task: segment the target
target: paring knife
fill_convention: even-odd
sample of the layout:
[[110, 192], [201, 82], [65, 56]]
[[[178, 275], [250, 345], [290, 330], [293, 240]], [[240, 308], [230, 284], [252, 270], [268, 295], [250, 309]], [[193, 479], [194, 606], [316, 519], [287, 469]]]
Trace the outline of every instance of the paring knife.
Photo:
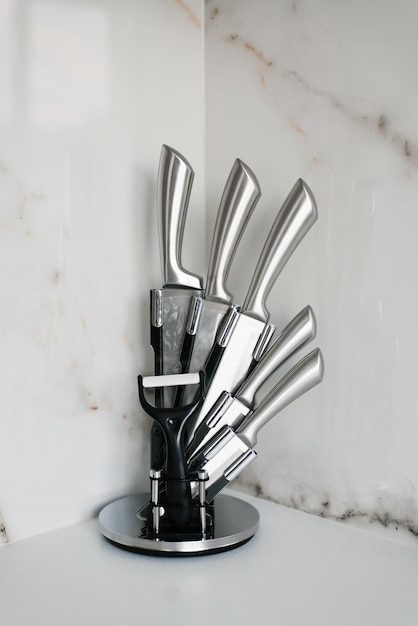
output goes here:
[[[186, 335], [185, 340], [193, 350], [187, 359], [183, 359], [188, 366], [188, 371], [199, 371], [203, 369], [210, 351], [215, 342], [216, 336], [221, 322], [231, 306], [233, 297], [226, 285], [232, 261], [243, 233], [251, 215], [261, 195], [259, 184], [253, 172], [242, 160], [236, 159], [225, 186], [217, 216], [211, 248], [204, 298], [202, 304], [199, 321], [192, 342]], [[191, 400], [189, 395], [186, 401]]]
[[245, 300], [234, 329], [229, 338], [210, 385], [208, 385], [206, 398], [197, 416], [189, 426], [188, 441], [189, 445], [199, 424], [204, 420], [208, 412], [223, 391], [234, 391], [244, 380], [252, 363], [254, 351], [269, 319], [269, 313], [266, 307], [266, 299], [273, 285], [292, 254], [317, 219], [317, 209], [314, 197], [310, 189], [302, 179], [298, 179], [287, 197], [274, 222], [260, 256]]
[[203, 450], [213, 436], [225, 426], [229, 426], [235, 429], [240, 425], [254, 406], [255, 402], [255, 395], [257, 391], [277, 369], [299, 350], [307, 345], [316, 335], [316, 321], [312, 308], [308, 305], [303, 309], [288, 323], [260, 361], [235, 394], [224, 391], [210, 411], [204, 421], [199, 425], [192, 441], [187, 450], [188, 464], [192, 465], [199, 462], [199, 451]]
[[[185, 222], [194, 173], [189, 163], [180, 153], [163, 144], [160, 157], [157, 186], [157, 199], [159, 234], [163, 281], [163, 289], [155, 289], [150, 291], [150, 325], [151, 345], [154, 351], [154, 373], [158, 375], [177, 372], [182, 339], [187, 315], [192, 297], [203, 294], [203, 279], [183, 268], [181, 261], [181, 252]], [[164, 458], [164, 438], [160, 426], [154, 421], [151, 433], [151, 449], [150, 462], [152, 468], [160, 468]], [[155, 402], [157, 407], [162, 407], [167, 400], [167, 392], [160, 388], [155, 390]]]
[[205, 460], [200, 467], [208, 472], [209, 477], [206, 483], [206, 495], [208, 503], [256, 458], [257, 454], [254, 449], [257, 442], [257, 433], [262, 428], [280, 411], [293, 401], [322, 381], [324, 369], [323, 357], [319, 349], [315, 349], [295, 365], [264, 398], [253, 412], [249, 414], [236, 431], [229, 426], [224, 427], [211, 441], [203, 453]]

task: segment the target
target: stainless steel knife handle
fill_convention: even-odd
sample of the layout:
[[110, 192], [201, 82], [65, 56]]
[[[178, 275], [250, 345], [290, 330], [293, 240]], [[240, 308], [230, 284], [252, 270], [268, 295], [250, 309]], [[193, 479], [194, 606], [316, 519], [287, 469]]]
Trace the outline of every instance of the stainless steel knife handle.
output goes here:
[[315, 199], [310, 189], [302, 179], [298, 179], [281, 208], [274, 222], [262, 251], [241, 312], [266, 322], [270, 316], [266, 306], [266, 299], [274, 283], [295, 249], [317, 219], [317, 209]]
[[250, 447], [254, 447], [257, 442], [257, 433], [271, 419], [280, 411], [293, 401], [312, 388], [319, 383], [320, 383], [323, 377], [324, 367], [323, 357], [319, 349], [315, 349], [307, 355], [292, 368], [266, 396], [255, 411], [246, 418], [236, 432]]
[[312, 308], [308, 305], [297, 314], [286, 326], [258, 364], [239, 389], [235, 396], [239, 401], [250, 407], [253, 403], [253, 399], [255, 394], [258, 389], [274, 371], [280, 365], [297, 350], [303, 347], [315, 337], [316, 333], [316, 320]]
[[257, 180], [250, 168], [239, 159], [236, 159], [228, 178], [221, 200], [218, 212], [212, 241], [205, 294], [206, 299], [232, 303], [232, 295], [227, 288], [226, 284], [232, 260], [247, 223], [261, 194], [260, 188]]
[[197, 289], [202, 289], [202, 278], [184, 269], [181, 262], [181, 249], [183, 238], [185, 222], [194, 173], [189, 163], [179, 152], [163, 144], [160, 159], [158, 177], [158, 213], [164, 286], [177, 285]]

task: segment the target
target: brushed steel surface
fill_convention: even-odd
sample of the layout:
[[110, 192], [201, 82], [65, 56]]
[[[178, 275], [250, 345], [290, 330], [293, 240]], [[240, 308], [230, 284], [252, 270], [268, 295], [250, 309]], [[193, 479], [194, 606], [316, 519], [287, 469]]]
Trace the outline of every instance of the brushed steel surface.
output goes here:
[[224, 352], [208, 390], [205, 401], [189, 435], [189, 445], [199, 424], [204, 420], [207, 413], [224, 390], [234, 392], [245, 377], [252, 362], [253, 354], [265, 325], [268, 321], [269, 313], [266, 306], [266, 300], [274, 283], [295, 249], [317, 219], [317, 209], [315, 200], [311, 191], [304, 181], [298, 179], [283, 204], [273, 224], [260, 256], [237, 323], [233, 334]]
[[[204, 369], [207, 358], [216, 340], [216, 336], [221, 323], [231, 306], [233, 297], [227, 286], [227, 280], [232, 262], [246, 226], [261, 195], [259, 184], [254, 174], [248, 166], [239, 159], [236, 159], [227, 180], [221, 200], [216, 220], [211, 246], [204, 300], [190, 362], [189, 371], [197, 371]], [[186, 395], [186, 402], [191, 399], [190, 391]]]
[[202, 429], [211, 428], [203, 437], [199, 435], [199, 428], [195, 433], [195, 441], [191, 442], [188, 451], [190, 455], [189, 461], [191, 462], [210, 440], [216, 432], [226, 425], [236, 428], [254, 406], [256, 392], [267, 380], [279, 366], [283, 365], [287, 359], [308, 344], [316, 336], [316, 320], [312, 309], [309, 305], [303, 309], [288, 323], [252, 372], [239, 388], [232, 399], [229, 393], [224, 391], [207, 415], [205, 421], [201, 423]]
[[203, 289], [202, 278], [184, 269], [181, 260], [181, 253], [185, 223], [192, 184], [194, 177], [194, 173], [189, 163], [181, 154], [169, 146], [163, 145], [160, 158], [157, 187], [158, 191], [158, 215], [164, 286], [178, 285], [198, 290]]
[[289, 404], [322, 381], [324, 372], [324, 363], [321, 351], [317, 348], [311, 352], [302, 359], [279, 381], [260, 403], [252, 415], [248, 416], [240, 426], [236, 432], [251, 447], [255, 446], [257, 442], [257, 432], [266, 425], [269, 421]]
[[308, 305], [297, 314], [285, 327], [256, 367], [234, 396], [242, 402], [248, 405], [252, 404], [256, 392], [263, 383], [270, 377], [273, 372], [298, 350], [304, 347], [315, 338], [317, 329], [315, 316], [312, 308]]
[[[163, 145], [160, 158], [157, 186], [157, 197], [159, 238], [163, 278], [162, 303], [162, 347], [163, 373], [168, 374], [181, 373], [180, 354], [189, 310], [193, 297], [203, 295], [203, 279], [195, 274], [184, 269], [181, 259], [181, 255], [185, 223], [194, 173], [188, 161], [178, 152], [169, 146]], [[164, 390], [165, 405], [172, 406], [174, 390]]]
[[[205, 469], [209, 475], [207, 486], [208, 499], [212, 498], [229, 482], [227, 477], [229, 471], [235, 478], [237, 474], [237, 465], [246, 460], [242, 467], [247, 466], [249, 457], [247, 453], [254, 448], [257, 442], [257, 433], [262, 428], [285, 407], [322, 381], [324, 369], [323, 357], [319, 349], [315, 349], [298, 362], [273, 388], [260, 403], [256, 409], [247, 416], [235, 432], [230, 426], [224, 427], [211, 441], [201, 455], [207, 459], [201, 464], [200, 469]], [[256, 457], [253, 453], [251, 461]]]
[[240, 159], [236, 159], [227, 180], [218, 211], [211, 247], [205, 292], [205, 299], [219, 301], [230, 305], [233, 297], [226, 285], [232, 261], [246, 226], [261, 195], [259, 184], [252, 170]]
[[287, 197], [274, 222], [264, 246], [250, 285], [242, 310], [248, 315], [266, 321], [270, 316], [265, 302], [273, 285], [289, 259], [299, 244], [315, 222], [318, 216], [315, 199], [309, 187], [302, 179], [298, 179]]
[[212, 383], [207, 390], [205, 400], [195, 422], [193, 429], [190, 432], [188, 444], [190, 444], [198, 425], [203, 422], [207, 414], [219, 397], [223, 391], [227, 391], [234, 392], [244, 380], [252, 362], [252, 354], [260, 335], [263, 331], [265, 325], [262, 321], [240, 314], [234, 331], [231, 335], [212, 381]]

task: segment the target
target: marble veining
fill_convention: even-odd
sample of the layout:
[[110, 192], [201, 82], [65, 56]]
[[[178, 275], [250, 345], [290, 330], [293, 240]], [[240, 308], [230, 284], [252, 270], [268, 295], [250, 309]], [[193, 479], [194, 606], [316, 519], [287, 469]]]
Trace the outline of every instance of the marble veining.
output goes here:
[[175, 0], [169, 3], [119, 3], [114, 0], [89, 8], [77, 2], [30, 4], [9, 0], [0, 7], [0, 89], [4, 95], [0, 109], [0, 232], [1, 280], [0, 373], [4, 389], [0, 446], [0, 542], [12, 541], [90, 517], [108, 499], [147, 487], [150, 419], [139, 410], [135, 376], [148, 372], [152, 362], [148, 333], [148, 290], [161, 285], [155, 208], [155, 178], [162, 143], [178, 148], [192, 164], [196, 173], [186, 228], [185, 264], [204, 276], [210, 228], [229, 168], [236, 157], [244, 159], [259, 178], [263, 193], [230, 273], [230, 285], [239, 302], [278, 207], [299, 175], [311, 186], [317, 199], [320, 219], [281, 275], [268, 303], [273, 322], [281, 327], [309, 302], [318, 319], [318, 343], [324, 351], [326, 370], [322, 387], [286, 409], [259, 438], [258, 459], [240, 478], [237, 488], [273, 501], [336, 520], [403, 533], [416, 542], [418, 534], [418, 469], [416, 463], [416, 353], [418, 346], [416, 271], [418, 125], [415, 107], [418, 86], [412, 61], [418, 53], [415, 33], [418, 5], [402, 0], [396, 10], [375, 0], [353, 2], [250, 0]]
[[9, 542], [9, 541], [6, 527], [0, 512], [0, 544], [5, 544]]
[[[2, 397], [0, 452], [0, 542], [13, 541], [91, 517], [109, 499], [148, 487], [150, 418], [140, 410], [136, 375], [149, 373], [152, 362], [149, 334], [148, 292], [161, 278], [155, 210], [155, 183], [161, 146], [165, 142], [184, 152], [200, 174], [194, 185], [190, 229], [203, 220], [202, 141], [202, 3], [196, 0], [146, 4], [128, 0], [123, 8], [114, 0], [92, 6], [71, 0], [64, 3], [24, 3], [8, 0], [0, 5], [0, 138], [0, 252], [1, 268], [0, 375], [4, 391]], [[187, 253], [202, 261], [205, 246], [198, 240], [189, 242]]]
[[199, 18], [192, 6], [188, 3], [183, 0], [175, 0], [175, 2], [187, 15], [193, 25], [200, 29], [202, 28], [201, 20]]
[[[6, 199], [11, 192], [15, 198], [15, 202], [11, 205], [14, 209], [13, 213], [9, 211], [2, 211], [0, 218], [2, 227], [8, 226], [10, 227], [14, 225], [16, 216], [20, 220], [25, 220], [28, 204], [33, 202], [36, 203], [43, 201], [44, 197], [42, 193], [38, 191], [31, 190], [7, 164], [2, 158], [0, 161], [0, 179], [2, 182], [0, 194], [0, 201], [3, 194], [3, 203], [4, 208], [8, 208]], [[26, 229], [26, 235], [31, 235], [30, 231]]]
[[[274, 91], [278, 78], [291, 81], [299, 85], [311, 95], [319, 98], [329, 106], [340, 112], [348, 120], [365, 127], [371, 132], [375, 132], [386, 142], [394, 147], [399, 155], [406, 158], [415, 168], [418, 164], [418, 141], [393, 127], [389, 116], [382, 112], [373, 116], [366, 113], [358, 112], [351, 109], [349, 104], [333, 93], [320, 88], [310, 81], [298, 71], [286, 66], [286, 59], [279, 60], [273, 55], [266, 52], [259, 45], [235, 32], [227, 34], [216, 33], [220, 40], [238, 46], [252, 57], [256, 62], [256, 69], [260, 84], [268, 92], [270, 85], [273, 89], [269, 96], [274, 96]], [[222, 14], [216, 6], [208, 10], [207, 23], [207, 28], [211, 28], [215, 20], [222, 22]], [[292, 128], [306, 139], [308, 134], [290, 118], [289, 123]], [[297, 3], [293, 2], [291, 12], [297, 14]], [[256, 38], [262, 40], [262, 31], [256, 31]], [[269, 74], [265, 71], [269, 69], [273, 69]]]
[[415, 462], [416, 420], [415, 380], [418, 333], [415, 317], [417, 299], [415, 270], [418, 260], [412, 233], [418, 228], [416, 205], [418, 194], [418, 127], [414, 104], [418, 88], [411, 62], [418, 52], [412, 25], [417, 18], [418, 7], [403, 1], [394, 18], [393, 11], [375, 0], [364, 3], [290, 2], [231, 0], [224, 3], [206, 2], [206, 162], [208, 190], [221, 189], [224, 169], [234, 154], [246, 160], [260, 178], [263, 196], [249, 229], [245, 254], [237, 253], [237, 269], [231, 269], [231, 286], [239, 294], [245, 291], [246, 275], [251, 276], [256, 259], [252, 251], [260, 246], [281, 200], [298, 175], [309, 183], [318, 201], [319, 221], [288, 263], [272, 292], [269, 304], [272, 320], [280, 327], [308, 302], [313, 307], [318, 319], [318, 340], [325, 357], [325, 378], [319, 389], [294, 403], [273, 420], [258, 439], [258, 459], [240, 478], [238, 487], [265, 498], [318, 515], [367, 527], [399, 529], [397, 534], [416, 542], [418, 523], [418, 470]]
[[[234, 33], [223, 38], [224, 41], [233, 43], [242, 47], [242, 48], [256, 59], [256, 61], [266, 68], [270, 68], [274, 65], [273, 61], [268, 59], [263, 52], [250, 41], [244, 39], [238, 34]], [[263, 85], [265, 81], [264, 75], [261, 81]]]
[[401, 538], [415, 544], [418, 536], [418, 525], [417, 516], [412, 514], [417, 511], [414, 500], [406, 499], [404, 504], [396, 507], [398, 515], [392, 513], [382, 497], [378, 500], [378, 507], [374, 506], [371, 510], [364, 510], [355, 507], [355, 498], [352, 499], [345, 509], [341, 506], [341, 502], [333, 501], [332, 496], [328, 497], [326, 493], [315, 493], [309, 485], [301, 483], [296, 484], [289, 498], [281, 497], [276, 497], [265, 491], [262, 482], [254, 482], [248, 474], [238, 478], [234, 483], [234, 487], [238, 490], [284, 506], [288, 506], [311, 514], [341, 522], [348, 522], [352, 525], [362, 528], [376, 530], [376, 524], [389, 531], [404, 531], [409, 534], [409, 539], [404, 533]]
[[399, 155], [407, 158], [408, 162], [417, 168], [418, 162], [418, 142], [412, 140], [399, 131], [391, 127], [390, 119], [384, 113], [380, 113], [375, 116], [359, 113], [350, 109], [348, 105], [333, 94], [322, 90], [309, 83], [305, 78], [301, 76], [294, 70], [286, 70], [284, 69], [280, 71], [283, 78], [295, 81], [311, 94], [320, 98], [343, 115], [349, 120], [357, 124], [362, 125], [370, 131], [376, 133], [385, 141], [393, 146], [397, 151]]

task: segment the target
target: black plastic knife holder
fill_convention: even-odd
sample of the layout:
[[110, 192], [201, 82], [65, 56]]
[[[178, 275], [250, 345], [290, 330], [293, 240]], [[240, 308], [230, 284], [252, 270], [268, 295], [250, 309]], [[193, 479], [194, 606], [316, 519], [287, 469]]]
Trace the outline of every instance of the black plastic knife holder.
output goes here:
[[150, 469], [151, 495], [150, 499], [145, 507], [138, 511], [138, 516], [145, 521], [142, 536], [152, 540], [179, 541], [193, 541], [209, 539], [213, 538], [215, 506], [206, 502], [205, 481], [206, 477], [197, 475], [184, 480], [188, 485], [191, 491], [197, 491], [197, 495], [193, 498], [190, 510], [190, 517], [186, 529], [179, 530], [172, 522], [169, 514], [170, 504], [167, 499], [166, 486], [163, 474], [160, 470]]
[[[160, 556], [184, 556], [205, 555], [233, 549], [249, 541], [259, 527], [259, 515], [257, 509], [246, 501], [229, 495], [219, 495], [209, 504], [206, 499], [206, 481], [209, 475], [203, 470], [190, 471], [187, 463], [185, 451], [186, 427], [200, 409], [205, 397], [206, 379], [204, 372], [200, 372], [198, 389], [192, 402], [182, 407], [163, 407], [164, 390], [159, 385], [154, 388], [154, 405], [147, 399], [142, 376], [138, 376], [139, 399], [142, 407], [154, 421], [151, 431], [151, 453], [150, 492], [120, 498], [104, 507], [99, 515], [100, 530], [107, 539], [119, 547], [145, 554]], [[155, 442], [159, 442], [160, 449], [155, 449]], [[157, 378], [162, 373], [156, 372]], [[160, 434], [155, 436], [156, 429]]]
[[[144, 390], [142, 376], [138, 377], [139, 398], [142, 408], [154, 420], [151, 431], [150, 478], [150, 492], [120, 498], [104, 507], [98, 516], [102, 535], [119, 546], [146, 554], [181, 555], [207, 554], [234, 548], [250, 540], [258, 528], [259, 518], [257, 509], [244, 500], [228, 495], [218, 494], [213, 502], [207, 503], [205, 484], [208, 477], [203, 470], [194, 472], [188, 466], [185, 451], [186, 431], [204, 402], [206, 382], [208, 387], [219, 360], [219, 350], [214, 350], [206, 364], [206, 373], [199, 372], [199, 387], [192, 402], [184, 406], [174, 406], [182, 402], [184, 387], [180, 386], [167, 392], [160, 380], [154, 388], [153, 405], [148, 399]], [[183, 237], [184, 217], [186, 212], [193, 172], [186, 160], [176, 151], [163, 145], [160, 162], [159, 177], [162, 219], [161, 242], [168, 261], [163, 261], [165, 286], [179, 283], [202, 295], [203, 285], [199, 277], [182, 269], [178, 249]], [[151, 294], [151, 326], [150, 343], [154, 353], [154, 376], [163, 376], [165, 368], [171, 376], [177, 366], [176, 341], [186, 332], [180, 321], [181, 315], [175, 305], [165, 320], [163, 289], [152, 289]], [[237, 220], [227, 219], [219, 230], [219, 241], [223, 241], [223, 231], [227, 224], [239, 233], [244, 218], [250, 214], [259, 196], [258, 185], [252, 172], [237, 159], [227, 183], [223, 212], [228, 215], [229, 207], [235, 208]], [[245, 202], [236, 204], [237, 195], [243, 194], [243, 181], [249, 181], [250, 194], [244, 193], [250, 204]], [[187, 357], [181, 351], [179, 363], [184, 373], [191, 346], [184, 339]], [[168, 326], [170, 330], [168, 344], [163, 334], [163, 324]], [[174, 355], [176, 363], [167, 366], [165, 360]]]

